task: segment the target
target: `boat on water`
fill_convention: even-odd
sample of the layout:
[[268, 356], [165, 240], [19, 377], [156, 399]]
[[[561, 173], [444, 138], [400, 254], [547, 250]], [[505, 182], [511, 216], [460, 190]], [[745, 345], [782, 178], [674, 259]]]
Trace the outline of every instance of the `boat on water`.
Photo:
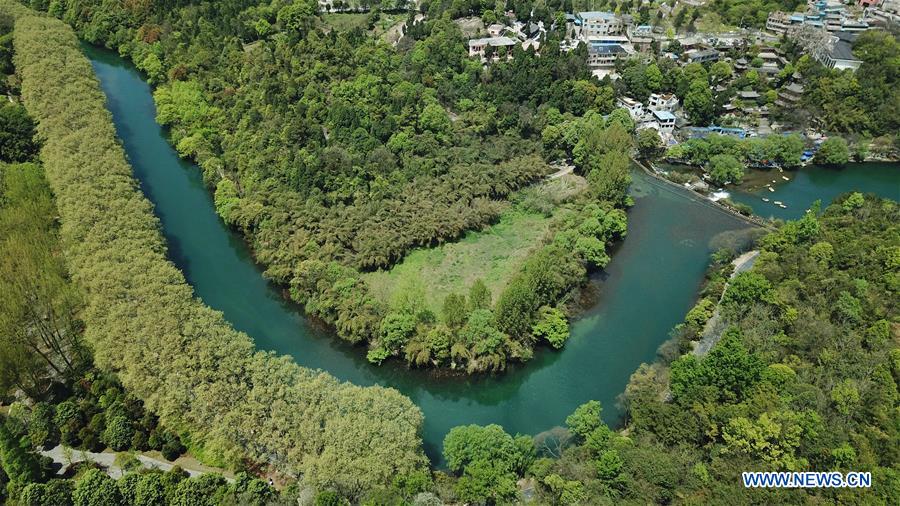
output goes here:
[[784, 176], [782, 176], [782, 179], [786, 181], [789, 181], [790, 179], [788, 177]]
[[780, 207], [784, 209], [785, 209], [788, 207], [784, 204], [779, 204], [779, 208]]
[[767, 202], [771, 201], [769, 200], [771, 199], [763, 197], [762, 200], [762, 201]]
[[767, 187], [770, 192], [774, 192], [775, 191], [774, 188], [770, 187]]
[[774, 201], [774, 204], [780, 206], [784, 204], [780, 201]]

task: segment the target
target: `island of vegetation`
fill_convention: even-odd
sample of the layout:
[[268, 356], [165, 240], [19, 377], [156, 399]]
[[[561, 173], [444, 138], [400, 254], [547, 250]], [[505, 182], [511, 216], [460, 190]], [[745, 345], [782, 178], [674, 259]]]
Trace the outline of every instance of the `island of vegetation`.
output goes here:
[[[585, 283], [589, 270], [602, 269], [609, 260], [606, 247], [624, 236], [634, 122], [624, 110], [613, 113], [612, 95], [590, 83], [583, 52], [570, 53], [551, 48], [494, 66], [486, 79], [481, 64], [468, 58], [462, 31], [445, 15], [407, 23], [403, 44], [394, 47], [359, 30], [339, 31], [325, 23], [309, 2], [277, 2], [250, 7], [224, 2], [171, 9], [160, 5], [55, 2], [47, 6], [50, 14], [64, 18], [87, 42], [106, 45], [131, 58], [154, 85], [158, 116], [181, 155], [197, 161], [213, 191], [219, 216], [243, 233], [269, 278], [289, 288], [290, 297], [304, 305], [307, 313], [331, 325], [340, 338], [366, 346], [369, 360], [376, 363], [398, 356], [412, 365], [474, 372], [503, 370], [509, 360], [528, 361], [539, 342], [559, 349], [568, 337], [567, 317], [579, 310], [568, 295]], [[557, 173], [547, 161], [573, 159], [576, 170]], [[425, 282], [434, 269], [443, 273], [441, 285]], [[519, 243], [494, 240], [504, 230]], [[549, 129], [561, 136], [548, 142]]]

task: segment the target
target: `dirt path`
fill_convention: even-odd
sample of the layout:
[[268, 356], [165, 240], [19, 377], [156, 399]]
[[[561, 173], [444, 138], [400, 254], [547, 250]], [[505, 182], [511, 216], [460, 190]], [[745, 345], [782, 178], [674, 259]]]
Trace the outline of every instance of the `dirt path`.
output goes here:
[[547, 176], [546, 180], [552, 180], [557, 179], [566, 175], [573, 173], [575, 168], [574, 165], [566, 165], [561, 168], [551, 175]]
[[[724, 332], [725, 326], [719, 311], [722, 297], [720, 297], [712, 316], [707, 322], [701, 334], [701, 338], [698, 344], [693, 351], [694, 355], [701, 357], [708, 353], [715, 345], [719, 340]], [[729, 279], [733, 279], [736, 275], [751, 268], [755, 262], [759, 254], [759, 250], [753, 250], [745, 253], [736, 258], [732, 263], [734, 269]], [[728, 287], [727, 282], [723, 291], [723, 296]]]
[[[49, 457], [62, 466], [58, 474], [62, 474], [70, 464], [88, 461], [96, 463], [105, 468], [108, 475], [114, 479], [122, 477], [126, 472], [114, 462], [118, 453], [110, 451], [99, 452], [91, 452], [73, 449], [59, 445], [53, 448], [38, 452], [42, 455]], [[187, 456], [182, 456], [172, 462], [144, 454], [135, 454], [135, 456], [146, 469], [159, 469], [163, 471], [168, 471], [176, 465], [180, 466], [192, 477], [208, 473], [215, 472], [225, 475], [228, 482], [234, 479], [222, 470], [201, 465], [192, 458]]]

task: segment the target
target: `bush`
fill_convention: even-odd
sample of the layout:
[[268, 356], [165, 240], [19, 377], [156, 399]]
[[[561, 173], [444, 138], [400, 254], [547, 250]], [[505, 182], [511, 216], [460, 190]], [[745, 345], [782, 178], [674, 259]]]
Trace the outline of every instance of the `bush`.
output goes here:
[[107, 421], [106, 427], [103, 433], [102, 440], [111, 448], [116, 451], [122, 451], [129, 448], [134, 434], [134, 430], [130, 421], [125, 416], [115, 416], [111, 419]]
[[82, 477], [77, 480], [72, 496], [74, 506], [125, 506], [121, 495], [115, 481], [100, 470], [96, 469], [89, 469]]

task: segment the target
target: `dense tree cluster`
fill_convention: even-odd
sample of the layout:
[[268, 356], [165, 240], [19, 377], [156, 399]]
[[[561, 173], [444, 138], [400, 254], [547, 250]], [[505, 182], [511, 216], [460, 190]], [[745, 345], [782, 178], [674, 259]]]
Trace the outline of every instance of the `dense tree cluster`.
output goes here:
[[[520, 497], [509, 486], [520, 478], [533, 478], [538, 504], [596, 504], [693, 502], [734, 504], [828, 502], [892, 504], [898, 501], [898, 390], [897, 299], [900, 208], [896, 202], [855, 193], [842, 196], [821, 215], [816, 205], [805, 217], [757, 240], [761, 253], [752, 269], [731, 277], [733, 252], [725, 249], [715, 253], [700, 300], [673, 333], [673, 340], [661, 348], [662, 361], [641, 367], [633, 375], [624, 396], [628, 430], [616, 433], [601, 421], [601, 405], [594, 400], [579, 407], [566, 419], [566, 425], [529, 439], [509, 436], [499, 427], [458, 426], [446, 437], [444, 453], [451, 474], [449, 483], [437, 478], [436, 486], [443, 500], [489, 504], [513, 501]], [[872, 489], [744, 489], [739, 473], [750, 470], [821, 471], [869, 471], [874, 479]], [[691, 353], [719, 298], [719, 340], [705, 356]]]
[[[518, 335], [501, 338], [494, 316], [479, 313], [467, 332], [471, 339], [445, 339], [464, 330], [441, 328], [437, 317], [409, 308], [396, 308], [371, 297], [359, 271], [389, 268], [412, 249], [452, 240], [496, 221], [513, 193], [551, 172], [546, 162], [564, 153], [541, 142], [541, 132], [585, 114], [607, 114], [613, 110], [614, 88], [589, 80], [585, 46], [571, 52], [560, 51], [557, 32], [542, 44], [541, 55], [515, 47], [510, 58], [487, 68], [468, 58], [462, 32], [443, 12], [482, 12], [485, 6], [435, 2], [426, 7], [430, 15], [423, 21], [411, 20], [397, 49], [357, 31], [327, 30], [312, 4], [293, 2], [224, 2], [177, 7], [63, 0], [46, 9], [71, 24], [85, 40], [114, 48], [132, 59], [157, 87], [154, 94], [159, 122], [167, 126], [178, 153], [197, 161], [214, 190], [217, 213], [246, 235], [270, 279], [290, 285], [292, 297], [336, 329], [338, 335], [350, 342], [368, 344], [372, 362], [405, 355], [411, 364], [460, 365], [459, 360], [448, 360], [454, 342], [467, 371], [500, 370], [509, 357], [530, 357], [530, 317]], [[613, 172], [618, 177], [592, 196], [621, 207], [628, 182], [627, 146], [622, 148], [614, 170], [592, 170], [595, 186]], [[528, 312], [555, 305], [556, 300], [544, 300]], [[566, 291], [578, 284], [567, 278]], [[512, 7], [532, 11], [530, 4]], [[560, 343], [559, 331], [551, 341]]]
[[[703, 138], [693, 138], [669, 148], [666, 152], [666, 157], [673, 161], [705, 167], [711, 178], [715, 183], [738, 182], [742, 178], [745, 166], [794, 168], [800, 165], [805, 146], [803, 139], [798, 134], [782, 135], [774, 135], [741, 139], [726, 135], [712, 134]], [[846, 146], [843, 139], [836, 138]]]
[[192, 478], [177, 465], [167, 472], [145, 468], [132, 454], [121, 454], [127, 457], [116, 461], [126, 473], [115, 481], [100, 467], [88, 462], [81, 462], [72, 466], [75, 475], [72, 479], [56, 475], [47, 458], [34, 453], [20, 432], [21, 425], [12, 418], [0, 417], [0, 483], [5, 485], [0, 491], [0, 498], [15, 504], [31, 506], [99, 506], [164, 505], [183, 506], [233, 504], [269, 505], [274, 504], [296, 504], [300, 492], [297, 486], [290, 486], [279, 492], [265, 482], [240, 472], [231, 483], [219, 474], [204, 474]]
[[900, 45], [894, 35], [888, 30], [869, 30], [859, 34], [853, 45], [853, 54], [863, 62], [857, 71], [828, 69], [806, 55], [799, 58], [796, 66], [803, 76], [806, 91], [803, 98], [804, 105], [825, 129], [842, 133], [856, 134], [869, 139], [886, 136], [900, 147]]
[[[668, 502], [672, 500], [713, 503], [786, 503], [816, 501], [890, 504], [897, 501], [898, 397], [897, 339], [898, 219], [898, 203], [854, 193], [842, 196], [820, 216], [817, 206], [801, 220], [789, 223], [759, 241], [760, 255], [752, 270], [738, 274], [725, 286], [731, 270], [729, 255], [717, 254], [703, 297], [676, 330], [672, 350], [688, 352], [721, 295], [721, 339], [704, 357], [687, 353], [673, 361], [642, 366], [633, 376], [625, 394], [628, 424], [627, 439], [598, 424], [599, 405], [586, 404], [568, 418], [568, 445], [561, 458], [540, 466], [540, 458], [529, 472], [541, 481], [540, 492], [563, 503]], [[836, 490], [818, 489], [747, 491], [740, 482], [741, 470], [870, 471], [873, 477], [872, 489]], [[563, 493], [578, 500], [561, 500]]]
[[281, 471], [302, 474], [304, 481], [317, 489], [333, 488], [352, 498], [424, 464], [418, 433], [422, 413], [396, 391], [379, 387], [362, 388], [340, 383], [327, 374], [303, 369], [287, 359], [255, 351], [249, 337], [233, 330], [219, 314], [195, 300], [181, 273], [166, 258], [166, 248], [150, 205], [137, 188], [88, 61], [81, 55], [75, 35], [64, 23], [46, 18], [24, 16], [17, 19], [14, 38], [16, 69], [22, 80], [22, 96], [44, 142], [40, 156], [57, 200], [66, 258], [76, 284], [84, 291], [85, 338], [92, 347], [98, 367], [117, 371], [122, 383], [170, 428], [190, 436], [191, 445], [234, 465], [244, 458], [274, 466]]

